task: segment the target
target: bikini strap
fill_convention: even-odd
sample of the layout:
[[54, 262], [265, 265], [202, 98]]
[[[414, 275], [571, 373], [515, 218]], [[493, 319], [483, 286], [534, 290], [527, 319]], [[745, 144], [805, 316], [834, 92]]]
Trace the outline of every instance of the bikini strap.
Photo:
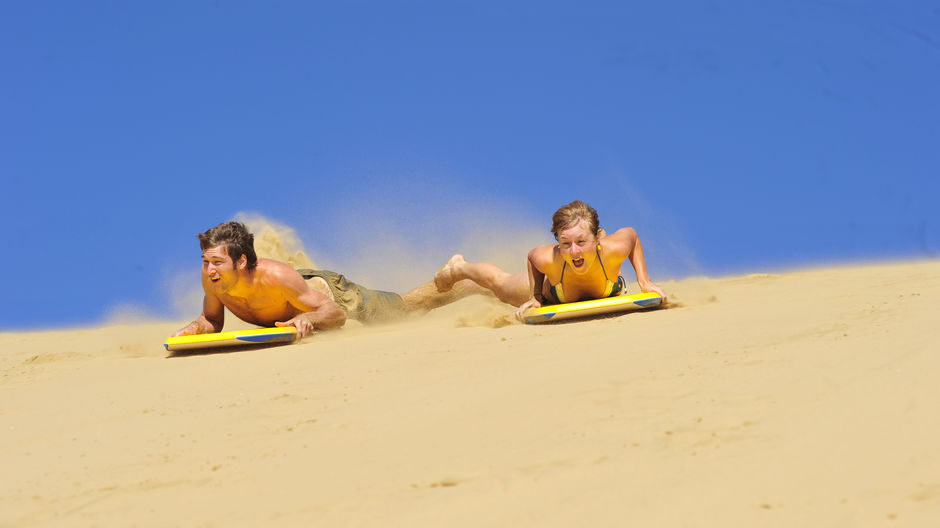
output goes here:
[[607, 276], [605, 267], [604, 267], [602, 259], [599, 253], [599, 247], [596, 251], [597, 258], [602, 268], [602, 270], [606, 279], [608, 283], [611, 282], [608, 276]]

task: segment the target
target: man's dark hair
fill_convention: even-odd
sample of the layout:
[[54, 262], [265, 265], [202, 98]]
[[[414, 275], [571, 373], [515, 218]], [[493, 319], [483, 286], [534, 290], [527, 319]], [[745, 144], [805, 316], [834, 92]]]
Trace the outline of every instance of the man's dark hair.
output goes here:
[[247, 259], [247, 269], [252, 270], [256, 267], [257, 259], [253, 243], [254, 237], [242, 223], [235, 221], [230, 221], [218, 225], [198, 235], [202, 251], [222, 245], [234, 263], [238, 261], [243, 254]]

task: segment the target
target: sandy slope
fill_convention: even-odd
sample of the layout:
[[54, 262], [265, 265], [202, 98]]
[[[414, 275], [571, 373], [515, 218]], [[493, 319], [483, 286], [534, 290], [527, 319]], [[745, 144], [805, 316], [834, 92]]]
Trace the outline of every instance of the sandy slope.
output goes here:
[[935, 526], [940, 516], [940, 261], [674, 282], [666, 288], [682, 307], [585, 322], [537, 327], [504, 323], [513, 310], [485, 299], [468, 299], [417, 320], [386, 327], [352, 327], [316, 336], [300, 344], [259, 350], [168, 358], [160, 343], [184, 321], [49, 332], [0, 334], [0, 525], [217, 526], [277, 524], [340, 526]]

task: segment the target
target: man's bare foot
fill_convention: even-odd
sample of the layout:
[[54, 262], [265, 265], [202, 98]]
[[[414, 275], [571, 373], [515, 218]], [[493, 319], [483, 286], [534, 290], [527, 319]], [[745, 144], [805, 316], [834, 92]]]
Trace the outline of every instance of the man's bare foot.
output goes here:
[[464, 256], [460, 254], [455, 254], [449, 259], [445, 265], [436, 272], [434, 279], [435, 286], [437, 287], [438, 291], [442, 293], [451, 290], [456, 280], [455, 274], [456, 272], [455, 267], [457, 264], [465, 262]]

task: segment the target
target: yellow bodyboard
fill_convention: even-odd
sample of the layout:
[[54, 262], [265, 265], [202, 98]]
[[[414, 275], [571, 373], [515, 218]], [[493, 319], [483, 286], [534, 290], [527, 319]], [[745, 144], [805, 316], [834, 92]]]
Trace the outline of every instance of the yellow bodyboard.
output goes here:
[[222, 347], [290, 342], [296, 339], [296, 328], [291, 327], [279, 327], [201, 334], [173, 337], [168, 338], [164, 345], [168, 351], [174, 351]]
[[544, 306], [537, 308], [531, 308], [525, 311], [523, 315], [526, 324], [535, 324], [568, 319], [651, 308], [660, 306], [663, 300], [662, 296], [654, 292], [643, 292], [643, 293], [624, 295], [592, 300]]

